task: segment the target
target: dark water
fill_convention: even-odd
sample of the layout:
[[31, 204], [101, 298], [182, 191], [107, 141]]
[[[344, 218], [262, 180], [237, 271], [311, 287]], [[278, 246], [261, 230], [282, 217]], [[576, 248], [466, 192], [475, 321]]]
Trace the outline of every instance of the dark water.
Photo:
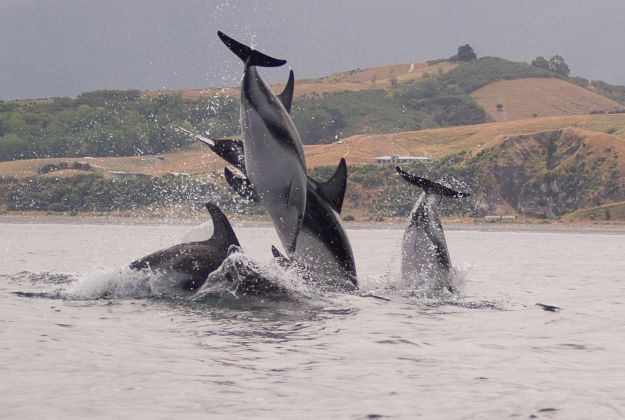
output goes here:
[[[252, 307], [191, 302], [186, 298], [168, 296], [156, 287], [144, 288], [145, 281], [120, 268], [136, 257], [202, 233], [185, 226], [158, 226], [0, 224], [0, 418], [283, 418], [523, 418], [623, 418], [625, 412], [625, 235], [522, 232], [448, 232], [448, 242], [462, 296], [424, 299], [411, 296], [409, 286], [398, 282], [400, 230], [350, 230], [363, 290], [386, 296], [387, 300], [355, 295], [311, 295], [297, 302], [261, 302]], [[238, 228], [242, 246], [256, 261], [269, 261], [269, 246], [278, 241], [270, 228]], [[561, 307], [559, 312], [544, 311], [537, 303]], [[105, 293], [115, 298], [98, 299]]]

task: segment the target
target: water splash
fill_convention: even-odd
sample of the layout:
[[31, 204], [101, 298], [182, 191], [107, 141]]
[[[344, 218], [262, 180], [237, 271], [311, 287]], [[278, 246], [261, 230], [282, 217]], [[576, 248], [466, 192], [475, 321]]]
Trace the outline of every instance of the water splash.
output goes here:
[[262, 301], [297, 301], [301, 302], [310, 299], [311, 291], [296, 271], [283, 268], [274, 258], [269, 264], [263, 265], [252, 259], [238, 247], [232, 246], [227, 257], [217, 270], [211, 273], [203, 287], [191, 299], [196, 302], [207, 301], [218, 299], [241, 300], [258, 299]]
[[82, 275], [62, 294], [65, 299], [80, 300], [138, 298], [178, 296], [187, 294], [178, 285], [188, 277], [186, 275], [168, 274], [160, 273], [149, 270], [134, 270], [127, 267], [94, 271]]

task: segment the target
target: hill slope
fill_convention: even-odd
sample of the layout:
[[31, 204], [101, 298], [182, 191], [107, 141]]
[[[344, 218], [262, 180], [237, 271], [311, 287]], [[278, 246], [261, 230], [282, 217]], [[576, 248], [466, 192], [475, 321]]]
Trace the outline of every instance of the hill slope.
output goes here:
[[[619, 103], [589, 90], [560, 79], [548, 78], [530, 78], [494, 82], [479, 89], [471, 94], [479, 105], [496, 121], [513, 120], [529, 118], [535, 116], [550, 116], [587, 114], [594, 111], [608, 112], [620, 107]], [[496, 109], [498, 104], [504, 105], [501, 112]]]

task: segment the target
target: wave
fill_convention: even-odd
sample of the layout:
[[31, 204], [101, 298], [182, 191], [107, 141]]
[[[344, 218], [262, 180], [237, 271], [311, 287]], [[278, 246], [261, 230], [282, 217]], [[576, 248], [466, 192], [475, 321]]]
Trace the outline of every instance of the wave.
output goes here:
[[[0, 275], [0, 279], [17, 284], [29, 283], [34, 286], [27, 291], [12, 292], [24, 297], [58, 298], [72, 300], [178, 298], [195, 306], [200, 305], [225, 306], [251, 309], [277, 307], [291, 307], [299, 305], [332, 306], [331, 302], [339, 294], [325, 292], [314, 287], [307, 275], [294, 267], [283, 267], [276, 258], [263, 265], [253, 259], [236, 247], [222, 263], [220, 267], [209, 275], [205, 284], [196, 292], [183, 290], [179, 285], [186, 276], [169, 273], [161, 273], [148, 270], [133, 270], [126, 266], [77, 274], [46, 272], [39, 273], [21, 272], [10, 275]], [[452, 306], [470, 309], [488, 309], [503, 310], [502, 304], [465, 295], [465, 288], [472, 265], [466, 264], [453, 268], [446, 282], [432, 281], [413, 283], [403, 280], [396, 267], [383, 274], [370, 276], [361, 281], [361, 288], [353, 295], [387, 301], [397, 301], [417, 305], [425, 309], [446, 306]], [[50, 285], [61, 287], [49, 291]]]

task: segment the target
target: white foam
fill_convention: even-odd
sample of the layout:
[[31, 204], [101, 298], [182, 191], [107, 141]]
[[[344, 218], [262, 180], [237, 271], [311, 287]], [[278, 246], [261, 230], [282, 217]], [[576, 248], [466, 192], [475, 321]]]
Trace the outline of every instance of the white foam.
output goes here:
[[147, 270], [134, 270], [127, 267], [94, 271], [83, 274], [65, 291], [64, 297], [70, 299], [130, 298], [143, 298], [159, 296], [176, 295], [182, 293], [176, 286], [182, 278], [176, 275], [158, 273]]

